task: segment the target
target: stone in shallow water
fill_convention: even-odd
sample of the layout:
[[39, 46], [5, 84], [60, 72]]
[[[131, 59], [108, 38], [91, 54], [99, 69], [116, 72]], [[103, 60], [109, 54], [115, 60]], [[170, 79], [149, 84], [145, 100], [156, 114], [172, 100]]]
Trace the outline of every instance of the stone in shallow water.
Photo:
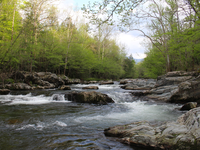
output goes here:
[[103, 93], [92, 91], [88, 91], [90, 92], [75, 92], [69, 93], [65, 95], [68, 99], [70, 101], [78, 102], [81, 103], [100, 104], [105, 105], [109, 103], [114, 103], [114, 100], [113, 102], [112, 98], [109, 97], [105, 94], [101, 94]]

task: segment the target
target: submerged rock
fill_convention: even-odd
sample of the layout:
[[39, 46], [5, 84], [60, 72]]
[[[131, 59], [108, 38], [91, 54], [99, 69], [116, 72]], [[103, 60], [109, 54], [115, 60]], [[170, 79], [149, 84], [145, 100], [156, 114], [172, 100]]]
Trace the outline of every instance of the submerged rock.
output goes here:
[[174, 150], [174, 149], [179, 150], [185, 149], [190, 150], [198, 150], [200, 146], [200, 107], [199, 107], [189, 111], [185, 114], [179, 117], [176, 122], [171, 122], [165, 123], [161, 125], [152, 125], [148, 122], [144, 121], [140, 122], [136, 122], [129, 124], [125, 125], [121, 125], [109, 128], [104, 130], [105, 135], [108, 136], [112, 136], [121, 138], [121, 142], [124, 143], [135, 146], [150, 148]]
[[90, 92], [74, 92], [67, 94], [66, 95], [66, 96], [70, 102], [71, 101], [82, 103], [87, 103], [100, 104], [105, 105], [109, 103], [114, 103], [114, 100], [113, 102], [112, 98], [109, 97], [105, 94], [101, 94], [103, 93], [92, 91], [88, 91]]

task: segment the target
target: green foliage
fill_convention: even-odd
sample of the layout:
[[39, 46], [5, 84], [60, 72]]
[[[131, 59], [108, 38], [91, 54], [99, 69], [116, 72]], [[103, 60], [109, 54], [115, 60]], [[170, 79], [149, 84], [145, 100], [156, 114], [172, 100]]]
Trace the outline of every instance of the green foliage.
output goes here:
[[4, 81], [5, 84], [9, 84], [14, 83], [14, 79], [9, 78]]
[[124, 65], [123, 63], [125, 73], [123, 77], [126, 78], [134, 78], [135, 71], [134, 67], [135, 69], [135, 62], [131, 54], [130, 56], [124, 59]]
[[[16, 71], [47, 71], [59, 74], [64, 74], [72, 78], [89, 79], [119, 79], [124, 73], [124, 68], [123, 64], [125, 57], [124, 49], [119, 46], [116, 41], [110, 38], [111, 29], [107, 26], [101, 29], [102, 34], [104, 37], [98, 39], [90, 35], [88, 24], [79, 24], [70, 18], [73, 18], [69, 14], [63, 22], [59, 23], [58, 16], [58, 11], [56, 7], [54, 7], [51, 0], [38, 0], [36, 1], [26, 0], [21, 3], [21, 1], [15, 0], [1, 0], [0, 9], [0, 72]], [[19, 11], [23, 12], [21, 17]]]

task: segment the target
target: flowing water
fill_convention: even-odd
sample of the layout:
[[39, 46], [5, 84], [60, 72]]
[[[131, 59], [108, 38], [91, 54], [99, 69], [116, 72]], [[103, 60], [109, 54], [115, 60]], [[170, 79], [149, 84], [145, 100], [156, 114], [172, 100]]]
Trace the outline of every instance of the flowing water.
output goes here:
[[[122, 144], [113, 138], [105, 137], [103, 132], [105, 128], [112, 126], [126, 124], [131, 122], [144, 120], [157, 122], [176, 120], [182, 113], [177, 110], [181, 105], [171, 104], [140, 101], [140, 99], [136, 99], [131, 96], [128, 91], [121, 89], [119, 83], [116, 81], [114, 85], [95, 85], [99, 87], [99, 92], [105, 93], [113, 99], [116, 103], [105, 105], [99, 105], [76, 103], [71, 102], [66, 99], [64, 95], [67, 91], [61, 91], [56, 89], [46, 90], [22, 91], [12, 91], [10, 95], [0, 95], [0, 149], [5, 150], [43, 150], [47, 149], [58, 150], [85, 150], [89, 149], [102, 150], [106, 149], [119, 150], [139, 149]], [[88, 91], [81, 88], [88, 85], [78, 85], [72, 85], [71, 87], [73, 91]], [[55, 95], [59, 98], [59, 101], [52, 100]]]

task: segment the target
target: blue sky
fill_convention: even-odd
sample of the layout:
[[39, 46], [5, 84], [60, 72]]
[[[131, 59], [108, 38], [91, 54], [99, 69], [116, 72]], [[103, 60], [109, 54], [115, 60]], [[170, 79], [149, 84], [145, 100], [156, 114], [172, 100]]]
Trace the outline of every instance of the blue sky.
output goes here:
[[[125, 45], [126, 46], [126, 50], [128, 57], [131, 54], [136, 59], [144, 58], [145, 56], [144, 51], [145, 53], [145, 49], [143, 45], [142, 47], [142, 43], [143, 43], [145, 38], [137, 31], [131, 31], [133, 32], [125, 33], [119, 33], [118, 38], [118, 42]], [[87, 5], [90, 1], [91, 4], [95, 2], [96, 1], [100, 2], [103, 0], [61, 0], [63, 1], [63, 5], [65, 5], [66, 9], [68, 6], [72, 6], [76, 9], [74, 10], [80, 10], [84, 3], [87, 7]]]

